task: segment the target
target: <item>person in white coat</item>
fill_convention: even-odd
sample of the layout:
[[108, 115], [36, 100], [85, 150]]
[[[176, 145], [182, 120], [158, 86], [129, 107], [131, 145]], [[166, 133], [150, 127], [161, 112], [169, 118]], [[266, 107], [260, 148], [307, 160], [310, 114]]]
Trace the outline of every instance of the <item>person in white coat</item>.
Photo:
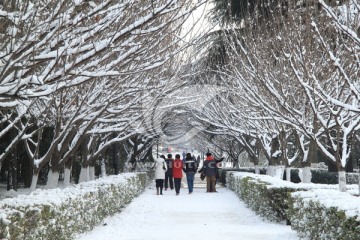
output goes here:
[[162, 193], [164, 182], [165, 177], [165, 173], [167, 169], [167, 166], [165, 162], [165, 156], [163, 155], [161, 155], [159, 159], [158, 157], [155, 161], [155, 174], [156, 190], [157, 190], [156, 194], [159, 195], [163, 195]]

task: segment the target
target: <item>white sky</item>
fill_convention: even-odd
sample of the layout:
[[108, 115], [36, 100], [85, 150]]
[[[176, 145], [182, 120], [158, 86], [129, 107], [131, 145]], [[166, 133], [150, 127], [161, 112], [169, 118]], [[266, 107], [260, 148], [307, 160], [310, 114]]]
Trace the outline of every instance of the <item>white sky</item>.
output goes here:
[[215, 27], [208, 22], [206, 15], [208, 14], [209, 9], [211, 9], [212, 5], [208, 2], [207, 2], [193, 12], [186, 22], [185, 22], [183, 27], [182, 34], [183, 34], [187, 33], [191, 28], [191, 33], [187, 35], [186, 36], [186, 40], [194, 39], [195, 38], [207, 32], [211, 29]]

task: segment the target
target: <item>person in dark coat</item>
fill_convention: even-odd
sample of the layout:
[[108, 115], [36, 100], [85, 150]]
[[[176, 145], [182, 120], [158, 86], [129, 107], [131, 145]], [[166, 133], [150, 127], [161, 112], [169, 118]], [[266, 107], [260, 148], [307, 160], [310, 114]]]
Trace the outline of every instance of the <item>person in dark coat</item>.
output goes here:
[[167, 167], [167, 171], [165, 173], [165, 190], [167, 190], [169, 186], [172, 191], [174, 189], [173, 182], [173, 170], [172, 170], [174, 159], [172, 158], [172, 154], [168, 154], [167, 157], [169, 157], [165, 160]]
[[221, 158], [220, 160], [215, 160], [211, 153], [207, 153], [206, 156], [206, 158], [203, 164], [203, 166], [199, 171], [199, 173], [203, 173], [205, 175], [207, 183], [207, 192], [217, 192], [216, 189], [216, 176], [218, 172], [217, 165], [218, 163], [223, 161], [225, 159]]
[[215, 168], [216, 163], [214, 158], [211, 153], [207, 153], [206, 156], [206, 158], [203, 165], [206, 178], [207, 186], [207, 192], [216, 192], [215, 184], [216, 176], [216, 172]]
[[194, 177], [197, 170], [197, 164], [194, 157], [191, 156], [191, 153], [187, 153], [185, 159], [185, 170], [187, 181], [188, 186], [189, 194], [192, 194], [193, 190], [194, 182]]
[[176, 195], [179, 195], [180, 191], [181, 183], [183, 168], [183, 162], [180, 158], [180, 154], [176, 154], [175, 157], [175, 159], [173, 163], [172, 169], [173, 173], [174, 183], [175, 187]]

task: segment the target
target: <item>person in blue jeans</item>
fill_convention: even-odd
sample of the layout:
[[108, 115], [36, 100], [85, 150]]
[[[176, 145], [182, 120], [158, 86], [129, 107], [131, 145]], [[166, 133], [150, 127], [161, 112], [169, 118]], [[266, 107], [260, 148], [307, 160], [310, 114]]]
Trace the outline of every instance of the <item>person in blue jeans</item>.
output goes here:
[[191, 153], [187, 153], [185, 157], [184, 170], [186, 174], [187, 182], [188, 186], [189, 194], [192, 194], [193, 190], [195, 173], [196, 173], [197, 169], [197, 163], [195, 159], [191, 156]]

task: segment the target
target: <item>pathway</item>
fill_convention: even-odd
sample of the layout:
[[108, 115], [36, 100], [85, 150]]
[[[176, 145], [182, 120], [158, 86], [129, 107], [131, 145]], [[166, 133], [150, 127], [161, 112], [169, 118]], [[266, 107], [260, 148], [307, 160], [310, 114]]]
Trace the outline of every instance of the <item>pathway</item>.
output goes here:
[[[295, 240], [299, 239], [289, 226], [264, 221], [247, 208], [232, 191], [225, 188], [217, 187], [218, 193], [205, 193], [204, 182], [197, 180], [195, 186], [193, 194], [189, 195], [184, 183], [179, 196], [176, 196], [174, 191], [164, 191], [164, 195], [156, 195], [154, 183], [147, 188], [145, 192], [135, 199], [120, 213], [114, 216], [105, 219], [103, 226], [97, 227], [91, 232], [78, 236], [77, 240], [175, 240], [179, 239], [206, 240], [261, 240]], [[197, 175], [195, 179], [199, 179]]]

